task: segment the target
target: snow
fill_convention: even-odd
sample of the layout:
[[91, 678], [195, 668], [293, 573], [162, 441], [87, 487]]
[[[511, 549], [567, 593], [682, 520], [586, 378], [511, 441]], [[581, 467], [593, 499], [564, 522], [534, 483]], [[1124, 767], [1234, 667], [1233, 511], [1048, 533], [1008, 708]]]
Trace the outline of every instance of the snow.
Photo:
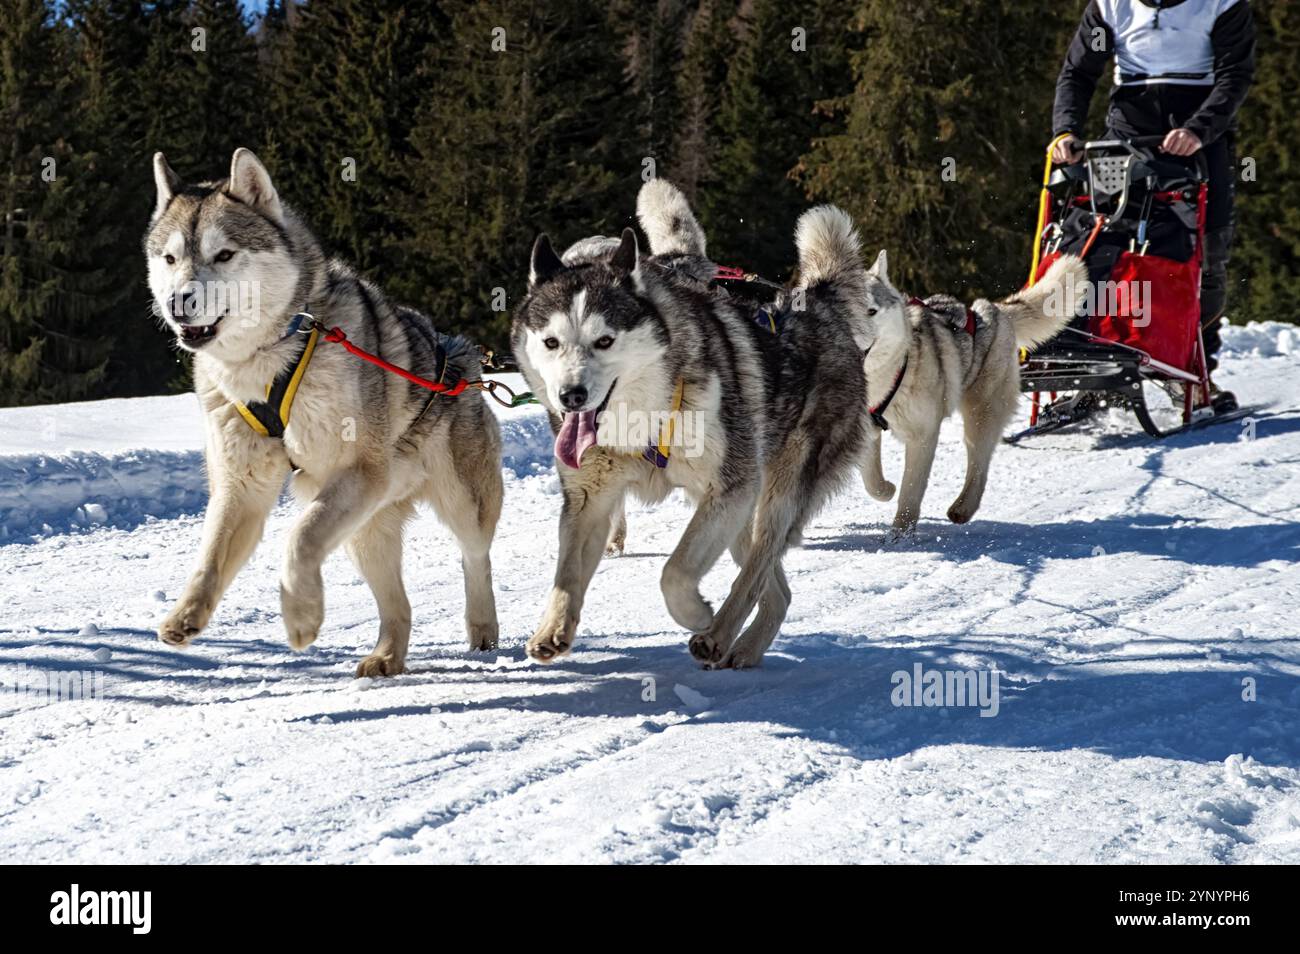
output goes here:
[[1300, 347], [1300, 327], [1275, 322], [1252, 322], [1245, 326], [1225, 326], [1223, 354], [1228, 357], [1234, 355], [1271, 356], [1294, 354]]
[[[964, 528], [942, 520], [963, 475], [959, 429], [947, 427], [918, 536], [896, 545], [884, 540], [891, 509], [852, 487], [816, 519], [787, 563], [794, 604], [765, 666], [750, 672], [701, 672], [658, 596], [658, 576], [689, 515], [682, 500], [629, 508], [628, 554], [603, 562], [591, 590], [574, 654], [547, 668], [523, 655], [553, 574], [559, 497], [545, 422], [537, 407], [499, 412], [506, 429], [506, 506], [493, 555], [503, 642], [497, 653], [471, 654], [463, 647], [460, 570], [450, 535], [428, 514], [412, 525], [405, 565], [415, 620], [409, 674], [390, 680], [352, 678], [378, 633], [371, 596], [341, 555], [326, 564], [328, 616], [321, 640], [302, 655], [287, 649], [278, 614], [278, 564], [296, 508], [282, 501], [260, 547], [191, 651], [164, 648], [153, 630], [182, 588], [198, 547], [204, 494], [201, 423], [193, 395], [0, 411], [0, 761], [0, 854], [11, 862], [415, 861], [1264, 863], [1300, 861], [1300, 412], [1300, 351], [1291, 325], [1228, 328], [1222, 381], [1257, 408], [1250, 424], [1239, 420], [1153, 443], [1116, 412], [1101, 430], [1051, 435], [998, 452], [984, 509]], [[927, 670], [1000, 671], [997, 716], [973, 708], [892, 705], [893, 673]], [[703, 586], [715, 604], [724, 597], [735, 570], [725, 557]], [[82, 698], [55, 702], [35, 690], [72, 685]], [[899, 473], [899, 446], [887, 439], [886, 473]]]

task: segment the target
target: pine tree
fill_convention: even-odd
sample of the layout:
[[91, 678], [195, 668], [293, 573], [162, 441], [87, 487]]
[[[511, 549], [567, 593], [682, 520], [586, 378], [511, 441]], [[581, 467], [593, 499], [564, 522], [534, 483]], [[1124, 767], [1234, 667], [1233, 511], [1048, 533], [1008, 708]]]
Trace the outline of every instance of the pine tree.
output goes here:
[[594, 4], [572, 0], [542, 4], [518, 0], [489, 6], [466, 2], [454, 4], [449, 38], [428, 65], [435, 82], [411, 137], [420, 155], [410, 178], [413, 190], [407, 212], [414, 235], [410, 256], [430, 263], [427, 301], [439, 322], [501, 345], [508, 330], [509, 312], [492, 310], [502, 288], [508, 305], [522, 295], [531, 241], [543, 229], [561, 242], [596, 233], [613, 233], [631, 221], [641, 157], [635, 147], [636, 113], [628, 109], [627, 87], [615, 29]]
[[73, 90], [70, 131], [81, 157], [71, 168], [77, 198], [84, 205], [76, 254], [80, 267], [98, 272], [101, 286], [92, 303], [95, 324], [111, 331], [111, 350], [101, 393], [119, 395], [154, 393], [182, 369], [168, 335], [161, 333], [152, 311], [139, 239], [153, 205], [153, 186], [149, 158], [140, 144], [148, 113], [139, 109], [140, 52], [148, 42], [148, 12], [134, 0], [70, 0], [64, 9], [75, 36], [74, 54], [69, 69]]
[[1050, 110], [1066, 37], [1077, 25], [1077, 10], [1069, 9], [1047, 18], [1039, 7], [1012, 0], [962, 0], [948, 4], [902, 5], [889, 0], [864, 0], [857, 22], [865, 44], [850, 57], [856, 86], [852, 93], [825, 105], [846, 123], [843, 131], [819, 138], [805, 157], [800, 174], [812, 198], [838, 203], [851, 212], [870, 247], [888, 247], [903, 287], [921, 294], [940, 289], [969, 296], [1008, 292], [1023, 281], [1045, 144], [1050, 137]]
[[726, 84], [728, 63], [735, 48], [735, 40], [729, 24], [735, 5], [733, 0], [701, 0], [688, 25], [677, 86], [677, 100], [680, 105], [680, 125], [672, 144], [672, 160], [666, 173], [692, 203], [698, 203], [701, 184], [710, 177], [717, 145], [717, 120], [718, 104]]
[[1227, 313], [1234, 323], [1256, 320], [1300, 322], [1295, 304], [1300, 298], [1300, 160], [1295, 150], [1300, 140], [1300, 116], [1291, 104], [1290, 84], [1300, 69], [1300, 6], [1281, 0], [1256, 0], [1252, 4], [1257, 25], [1258, 44], [1256, 80], [1241, 111], [1237, 147], [1240, 163], [1236, 197], [1236, 232], [1229, 272], [1230, 285]]
[[140, 160], [142, 176], [152, 189], [149, 155], [163, 150], [182, 176], [206, 179], [223, 177], [235, 147], [254, 146], [262, 139], [262, 88], [258, 68], [257, 45], [238, 0], [156, 0], [151, 5], [144, 56], [135, 74], [133, 107], [144, 120]]
[[815, 109], [817, 101], [844, 90], [850, 82], [841, 48], [844, 23], [834, 4], [814, 4], [796, 12], [778, 0], [755, 0], [748, 15], [742, 19], [743, 41], [729, 68], [724, 101], [716, 122], [717, 151], [698, 200], [703, 222], [716, 252], [774, 276], [785, 276], [793, 265], [792, 226], [807, 202], [794, 175], [802, 154], [823, 124]]
[[424, 73], [431, 47], [445, 29], [445, 18], [436, 4], [407, 4], [396, 0], [333, 0], [290, 8], [286, 27], [273, 31], [266, 72], [269, 121], [263, 156], [284, 197], [302, 211], [327, 249], [379, 278], [411, 290], [405, 258], [409, 236], [400, 209], [411, 188], [410, 169], [414, 156], [409, 140], [414, 117], [428, 96], [428, 80]]
[[71, 100], [68, 72], [72, 38], [68, 29], [43, 0], [15, 0], [0, 22], [0, 164], [2, 232], [0, 236], [0, 405], [76, 400], [91, 396], [104, 377], [109, 344], [96, 312], [101, 299], [112, 292], [116, 279], [83, 251], [99, 249], [91, 199], [77, 189], [78, 171], [94, 163], [93, 157], [78, 153], [63, 127]]
[[688, 5], [684, 0], [658, 0], [652, 4], [639, 0], [620, 0], [613, 5], [614, 23], [623, 35], [631, 92], [636, 102], [638, 148], [643, 156], [653, 158], [657, 166], [666, 165], [672, 153], [675, 136], [680, 125], [681, 107], [676, 71], [681, 59]]

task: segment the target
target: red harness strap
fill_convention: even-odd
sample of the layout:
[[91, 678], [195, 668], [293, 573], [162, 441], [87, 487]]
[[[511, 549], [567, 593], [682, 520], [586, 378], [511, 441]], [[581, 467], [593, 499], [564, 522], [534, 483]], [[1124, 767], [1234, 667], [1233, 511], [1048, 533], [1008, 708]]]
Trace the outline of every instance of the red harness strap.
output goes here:
[[[538, 401], [530, 392], [516, 393], [502, 381], [469, 381], [461, 377], [455, 385], [448, 385], [441, 380], [433, 381], [391, 363], [351, 343], [344, 332], [337, 326], [328, 328], [306, 312], [295, 315], [294, 330], [308, 330], [321, 333], [326, 341], [340, 344], [353, 355], [399, 376], [412, 383], [445, 397], [455, 397], [470, 389], [480, 390], [503, 406], [511, 408]], [[436, 347], [440, 380], [449, 364], [444, 348], [440, 344]], [[504, 392], [509, 397], [503, 397], [498, 391]]]
[[454, 385], [429, 380], [388, 362], [383, 359], [360, 348], [349, 341], [343, 331], [336, 326], [327, 330], [324, 337], [329, 342], [342, 344], [344, 348], [354, 355], [385, 370], [398, 375], [417, 385], [447, 397], [453, 397], [462, 393], [470, 385], [467, 380], [462, 378]]

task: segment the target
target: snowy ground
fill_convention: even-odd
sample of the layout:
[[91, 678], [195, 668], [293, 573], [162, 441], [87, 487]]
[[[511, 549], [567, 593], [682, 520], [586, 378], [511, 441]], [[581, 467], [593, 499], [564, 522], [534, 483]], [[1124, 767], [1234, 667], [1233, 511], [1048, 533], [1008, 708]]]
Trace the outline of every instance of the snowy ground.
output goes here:
[[[417, 861], [845, 861], [1300, 862], [1300, 348], [1294, 331], [1277, 325], [1232, 330], [1223, 381], [1260, 407], [1253, 428], [1230, 423], [1158, 443], [1139, 437], [1131, 421], [1000, 451], [986, 505], [967, 528], [941, 520], [962, 478], [959, 431], [948, 428], [917, 539], [886, 547], [882, 531], [893, 511], [854, 488], [819, 517], [787, 564], [795, 600], [781, 639], [757, 672], [700, 672], [658, 597], [657, 576], [688, 515], [680, 500], [631, 510], [628, 555], [603, 563], [592, 589], [576, 653], [549, 669], [528, 663], [521, 648], [538, 616], [553, 567], [558, 499], [543, 420], [534, 412], [508, 412], [507, 506], [493, 554], [504, 644], [498, 654], [472, 655], [462, 648], [460, 581], [449, 535], [427, 515], [412, 529], [406, 566], [416, 620], [409, 674], [382, 683], [353, 680], [353, 666], [373, 645], [377, 624], [368, 592], [342, 556], [327, 564], [329, 615], [319, 644], [300, 656], [287, 650], [278, 617], [277, 568], [293, 507], [278, 508], [265, 541], [192, 651], [169, 651], [152, 634], [193, 564], [204, 501], [197, 409], [192, 396], [0, 411], [0, 682], [101, 672], [103, 698], [56, 702], [0, 694], [0, 855], [10, 862]], [[1000, 670], [997, 717], [969, 708], [895, 708], [891, 676], [916, 664], [948, 670]], [[706, 596], [720, 600], [735, 569], [727, 559], [706, 579]], [[898, 448], [888, 441], [887, 473], [899, 472]]]

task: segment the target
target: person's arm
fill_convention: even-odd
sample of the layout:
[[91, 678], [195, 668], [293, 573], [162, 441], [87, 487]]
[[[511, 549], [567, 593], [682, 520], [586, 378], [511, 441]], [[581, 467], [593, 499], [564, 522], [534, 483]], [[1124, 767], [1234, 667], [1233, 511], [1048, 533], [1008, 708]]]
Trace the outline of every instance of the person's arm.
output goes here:
[[1053, 116], [1053, 136], [1067, 134], [1082, 137], [1091, 99], [1108, 62], [1114, 51], [1114, 34], [1103, 18], [1097, 0], [1091, 0], [1070, 45], [1057, 82]]
[[1255, 68], [1255, 30], [1252, 12], [1247, 0], [1238, 0], [1216, 19], [1211, 35], [1214, 57], [1215, 80], [1211, 91], [1196, 113], [1182, 126], [1198, 138], [1202, 145], [1208, 145], [1221, 137], [1244, 100], [1253, 79]]

